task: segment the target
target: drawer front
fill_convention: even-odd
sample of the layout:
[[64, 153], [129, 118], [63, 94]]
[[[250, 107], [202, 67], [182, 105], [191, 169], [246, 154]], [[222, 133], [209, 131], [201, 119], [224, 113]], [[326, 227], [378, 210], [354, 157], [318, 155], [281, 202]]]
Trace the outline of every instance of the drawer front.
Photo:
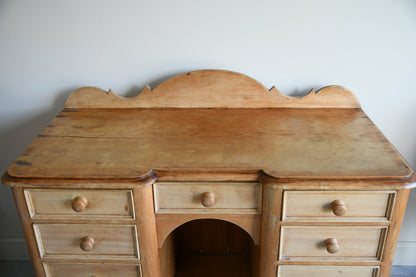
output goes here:
[[261, 213], [261, 185], [257, 183], [158, 183], [154, 184], [155, 206], [156, 213], [247, 213]]
[[93, 276], [108, 277], [141, 277], [141, 268], [139, 264], [112, 264], [102, 263], [98, 264], [68, 263], [44, 263], [44, 267], [46, 275], [46, 277], [89, 277]]
[[74, 258], [77, 259], [91, 259], [110, 258], [116, 260], [126, 260], [130, 259], [135, 260], [139, 259], [139, 249], [137, 240], [136, 225], [99, 225], [77, 224], [34, 224], [34, 230], [41, 257], [43, 258], [60, 259]]
[[325, 266], [303, 265], [282, 265], [278, 267], [278, 277], [306, 277], [304, 276], [313, 277], [352, 277], [350, 276], [359, 277], [377, 277], [378, 275], [379, 267], [375, 266]]
[[377, 226], [365, 226], [361, 227], [345, 226], [284, 226], [281, 230], [280, 260], [350, 260], [379, 261], [383, 250], [387, 227]]
[[124, 219], [134, 219], [134, 213], [132, 197], [132, 190], [87, 190], [65, 189], [25, 189], [25, 196], [30, 216], [35, 219], [50, 218], [76, 218], [78, 219], [83, 217], [87, 218]]
[[312, 220], [367, 221], [386, 221], [390, 219], [395, 196], [395, 192], [378, 191], [372, 192], [331, 191], [285, 191], [284, 194], [282, 221]]

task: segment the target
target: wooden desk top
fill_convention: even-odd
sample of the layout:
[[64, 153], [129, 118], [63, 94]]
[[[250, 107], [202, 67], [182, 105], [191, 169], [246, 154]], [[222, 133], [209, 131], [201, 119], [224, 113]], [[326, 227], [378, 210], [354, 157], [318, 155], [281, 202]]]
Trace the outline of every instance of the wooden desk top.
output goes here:
[[[192, 72], [192, 82], [184, 82], [190, 78], [189, 74], [182, 75], [166, 82], [152, 91], [148, 89], [137, 99], [130, 101], [93, 88], [88, 88], [75, 92], [68, 101], [66, 107], [36, 139], [8, 170], [9, 177], [19, 178], [73, 178], [77, 179], [100, 178], [106, 179], [119, 178], [124, 179], [141, 178], [152, 170], [161, 171], [262, 171], [273, 177], [287, 179], [408, 179], [414, 172], [363, 112], [350, 92], [337, 87], [332, 87], [334, 101], [316, 102], [315, 92], [300, 100], [280, 95], [276, 89], [266, 90], [251, 78], [228, 90], [222, 89], [224, 80], [249, 78], [240, 74], [221, 71]], [[215, 97], [200, 101], [198, 105], [183, 100], [191, 93], [195, 98], [197, 84], [206, 95], [207, 86], [216, 95], [222, 92], [232, 109], [215, 104]], [[170, 94], [179, 93], [184, 97], [168, 102], [152, 104], [145, 97], [156, 97], [150, 95], [166, 95], [171, 87]], [[343, 97], [349, 100], [340, 104], [330, 105]], [[248, 100], [254, 103], [250, 108], [242, 108]], [[253, 101], [260, 98], [255, 94], [262, 94], [266, 101]], [[322, 100], [329, 95], [322, 93]], [[337, 97], [342, 92], [344, 96]]]

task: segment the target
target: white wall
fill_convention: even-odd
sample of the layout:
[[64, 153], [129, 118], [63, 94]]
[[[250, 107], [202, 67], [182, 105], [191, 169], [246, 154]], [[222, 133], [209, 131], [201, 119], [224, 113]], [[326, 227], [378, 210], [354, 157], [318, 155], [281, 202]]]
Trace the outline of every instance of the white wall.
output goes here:
[[[301, 94], [311, 89], [333, 84], [343, 85], [353, 91], [359, 99], [363, 108], [413, 167], [416, 168], [416, 95], [415, 91], [416, 65], [416, 2], [411, 0], [337, 1], [325, 0], [281, 1], [216, 0], [134, 1], [75, 0], [69, 1], [44, 0], [36, 1], [0, 0], [0, 169], [2, 173], [60, 110], [71, 91], [81, 86], [90, 85], [113, 90], [123, 95], [131, 95], [141, 90], [146, 83], [154, 86], [172, 76], [196, 69], [226, 69], [243, 73], [253, 77], [268, 87], [276, 85], [279, 90], [288, 94]], [[21, 229], [9, 188], [0, 185], [0, 258], [18, 259], [25, 257]], [[396, 264], [416, 264], [416, 188], [411, 194], [400, 239]]]

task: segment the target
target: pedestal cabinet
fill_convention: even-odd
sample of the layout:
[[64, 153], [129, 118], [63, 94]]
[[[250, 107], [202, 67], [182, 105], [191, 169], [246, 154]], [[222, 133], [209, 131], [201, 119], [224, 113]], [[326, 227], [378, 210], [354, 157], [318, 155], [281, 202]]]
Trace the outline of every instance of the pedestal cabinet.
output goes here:
[[324, 276], [384, 277], [389, 275], [410, 188], [416, 185], [414, 172], [364, 113], [354, 95], [346, 89], [335, 86], [327, 87], [301, 98], [286, 97], [274, 88], [269, 90], [245, 75], [220, 70], [203, 70], [177, 76], [151, 90], [148, 86], [138, 96], [129, 99], [88, 86], [72, 93], [64, 108], [12, 165], [1, 180], [12, 189], [29, 249], [37, 276], [124, 276], [128, 277], [191, 276], [259, 276], [263, 277]]

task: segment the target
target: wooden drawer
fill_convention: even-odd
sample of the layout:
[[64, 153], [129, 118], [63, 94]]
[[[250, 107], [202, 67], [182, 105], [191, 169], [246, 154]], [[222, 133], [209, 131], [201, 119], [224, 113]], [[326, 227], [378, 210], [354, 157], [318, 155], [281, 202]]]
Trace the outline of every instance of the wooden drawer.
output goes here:
[[89, 277], [93, 276], [108, 277], [142, 277], [140, 264], [126, 264], [90, 263], [91, 264], [83, 263], [44, 263], [44, 269], [47, 277]]
[[257, 183], [154, 183], [155, 209], [157, 213], [261, 213], [261, 185]]
[[[283, 226], [281, 230], [280, 260], [360, 260], [379, 261], [383, 250], [387, 227], [377, 226], [364, 226], [360, 227], [350, 226]], [[336, 246], [338, 249], [336, 253], [330, 253]], [[328, 239], [335, 239], [335, 241], [328, 241]]]
[[282, 265], [278, 266], [278, 270], [277, 277], [304, 277], [306, 276], [311, 277], [369, 277], [378, 277], [379, 267], [375, 266], [337, 266], [303, 265]]
[[[42, 258], [61, 259], [65, 259], [69, 258], [76, 259], [105, 259], [110, 258], [116, 260], [125, 259], [131, 259], [135, 260], [139, 259], [139, 249], [137, 239], [136, 225], [100, 225], [78, 224], [34, 224], [33, 226], [40, 254]], [[87, 250], [81, 248], [81, 244]]]
[[89, 219], [94, 218], [102, 218], [109, 219], [113, 218], [120, 219], [134, 219], [134, 213], [132, 197], [132, 190], [96, 190], [56, 189], [24, 189], [25, 196], [30, 216], [35, 219], [50, 218], [75, 218], [79, 219], [84, 217]]
[[386, 221], [390, 220], [393, 205], [395, 197], [395, 192], [387, 191], [374, 191], [370, 192], [348, 191], [284, 191], [282, 221], [311, 221], [315, 220], [322, 221], [328, 220], [333, 221]]

